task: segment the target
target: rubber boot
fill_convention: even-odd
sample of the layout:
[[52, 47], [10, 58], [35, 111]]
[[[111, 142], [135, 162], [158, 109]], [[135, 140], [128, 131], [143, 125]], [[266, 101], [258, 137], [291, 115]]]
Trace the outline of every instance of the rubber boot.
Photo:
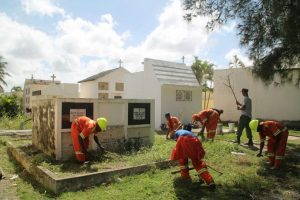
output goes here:
[[247, 145], [250, 147], [253, 147], [253, 140], [251, 139], [250, 138]]

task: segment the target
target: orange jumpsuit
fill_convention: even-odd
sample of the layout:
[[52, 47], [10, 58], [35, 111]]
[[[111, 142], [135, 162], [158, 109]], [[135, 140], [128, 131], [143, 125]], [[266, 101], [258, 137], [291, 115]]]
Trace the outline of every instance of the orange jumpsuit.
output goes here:
[[281, 165], [284, 158], [288, 136], [288, 131], [286, 127], [285, 127], [280, 123], [276, 121], [264, 121], [266, 122], [261, 122], [260, 125], [262, 125], [262, 131], [259, 133], [261, 142], [264, 142], [267, 135], [269, 138], [267, 148], [268, 155], [269, 159], [271, 165], [278, 169]]
[[175, 132], [177, 128], [179, 129], [178, 127], [181, 123], [177, 117], [173, 116], [172, 115], [168, 121], [167, 119], [167, 121], [168, 132], [169, 134]]
[[79, 117], [72, 122], [71, 130], [71, 134], [72, 138], [74, 151], [76, 156], [76, 159], [80, 162], [84, 162], [86, 159], [86, 155], [84, 154], [78, 139], [79, 134], [80, 136], [84, 142], [84, 146], [85, 150], [87, 150], [89, 145], [89, 137], [95, 130], [96, 126], [96, 122], [93, 120], [85, 116], [81, 116], [83, 117]]
[[200, 121], [202, 125], [206, 127], [207, 133], [207, 139], [209, 140], [213, 140], [215, 136], [217, 127], [217, 125], [219, 118], [219, 113], [216, 111], [212, 109], [205, 109], [197, 114], [193, 114], [192, 117], [192, 122], [194, 122], [196, 120]]
[[[190, 179], [189, 171], [188, 166], [188, 159], [191, 159], [193, 165], [195, 169], [204, 182], [209, 185], [213, 183], [214, 183], [213, 179], [209, 172], [208, 172], [206, 164], [204, 160], [203, 160], [205, 153], [204, 149], [203, 149], [201, 141], [192, 133], [188, 131], [184, 130], [180, 130], [176, 132], [176, 137], [178, 132], [183, 132], [184, 134], [178, 137], [176, 145], [172, 152], [171, 156], [171, 160], [178, 160], [180, 167], [181, 177], [184, 179]], [[189, 132], [186, 135], [185, 132]]]

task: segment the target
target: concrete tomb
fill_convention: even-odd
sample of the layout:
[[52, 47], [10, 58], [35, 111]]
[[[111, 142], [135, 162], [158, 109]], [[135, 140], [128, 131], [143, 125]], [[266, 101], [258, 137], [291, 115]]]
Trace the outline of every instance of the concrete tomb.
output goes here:
[[[108, 121], [108, 130], [105, 132], [98, 133], [98, 137], [103, 146], [107, 149], [113, 151], [121, 151], [125, 149], [128, 144], [135, 145], [144, 145], [151, 146], [154, 141], [154, 100], [113, 99], [102, 100], [94, 99], [66, 98], [54, 98], [48, 97], [34, 100], [32, 108], [33, 114], [32, 141], [34, 146], [45, 153], [54, 157], [58, 160], [67, 160], [74, 157], [74, 151], [70, 131], [71, 123], [76, 117], [85, 115], [95, 120], [99, 117], [105, 117]], [[90, 150], [96, 150], [96, 145], [91, 137], [90, 140]]]

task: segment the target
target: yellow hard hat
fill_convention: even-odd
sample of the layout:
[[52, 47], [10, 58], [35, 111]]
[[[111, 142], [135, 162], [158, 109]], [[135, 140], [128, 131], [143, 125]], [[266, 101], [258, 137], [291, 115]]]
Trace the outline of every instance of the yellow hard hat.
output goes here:
[[249, 126], [252, 131], [252, 132], [256, 133], [257, 132], [257, 128], [259, 123], [259, 121], [254, 119], [255, 120], [251, 120], [249, 123]]
[[105, 132], [107, 125], [107, 119], [105, 118], [97, 118], [97, 123], [103, 132], [104, 130]]

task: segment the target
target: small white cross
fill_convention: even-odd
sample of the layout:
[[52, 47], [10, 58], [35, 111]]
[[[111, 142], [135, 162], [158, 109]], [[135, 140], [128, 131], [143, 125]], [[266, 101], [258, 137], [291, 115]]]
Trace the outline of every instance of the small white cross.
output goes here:
[[55, 81], [53, 80], [57, 77], [53, 74], [51, 77], [53, 82]]
[[117, 62], [119, 62], [119, 66], [120, 68], [122, 63], [123, 63], [121, 59]]

